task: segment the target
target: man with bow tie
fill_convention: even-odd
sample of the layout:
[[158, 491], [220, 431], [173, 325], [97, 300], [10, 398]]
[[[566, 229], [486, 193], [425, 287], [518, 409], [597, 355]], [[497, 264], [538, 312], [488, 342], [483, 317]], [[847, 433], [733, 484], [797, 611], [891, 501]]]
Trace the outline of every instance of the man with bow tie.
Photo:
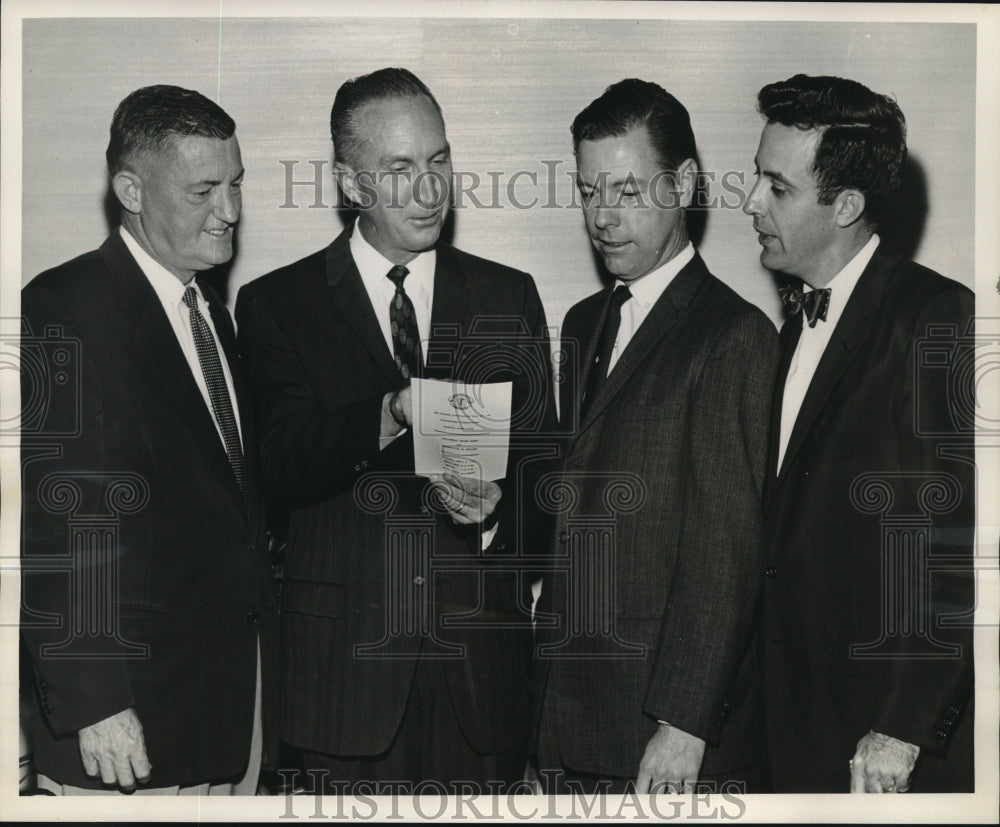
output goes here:
[[972, 791], [972, 652], [974, 472], [973, 438], [968, 415], [972, 376], [943, 370], [943, 353], [953, 366], [969, 355], [974, 294], [961, 285], [897, 255], [875, 232], [898, 188], [906, 155], [906, 122], [896, 102], [848, 79], [799, 75], [762, 88], [757, 104], [766, 122], [756, 156], [757, 180], [744, 207], [759, 235], [762, 265], [798, 280], [781, 291], [790, 316], [782, 331], [782, 359], [774, 401], [765, 504], [765, 581], [761, 630], [769, 769], [774, 792]]

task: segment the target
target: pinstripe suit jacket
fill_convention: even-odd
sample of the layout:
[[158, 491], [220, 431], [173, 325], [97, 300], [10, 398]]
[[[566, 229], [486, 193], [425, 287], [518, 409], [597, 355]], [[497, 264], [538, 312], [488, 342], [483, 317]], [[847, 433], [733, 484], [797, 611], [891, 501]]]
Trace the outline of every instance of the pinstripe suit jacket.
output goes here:
[[[777, 335], [767, 317], [710, 274], [698, 254], [671, 282], [634, 336], [581, 420], [580, 400], [610, 297], [611, 287], [584, 300], [569, 310], [562, 330], [564, 353], [577, 353], [562, 384], [561, 415], [567, 435], [562, 483], [575, 493], [559, 511], [553, 575], [547, 580], [544, 605], [554, 610], [554, 626], [539, 618], [548, 646], [540, 654], [550, 663], [541, 726], [554, 727], [563, 764], [578, 771], [633, 778], [658, 718], [708, 741], [703, 775], [745, 767], [757, 760], [755, 662], [747, 653], [760, 579], [760, 507], [769, 406], [777, 359]], [[596, 567], [585, 537], [593, 535], [606, 555]]]
[[528, 603], [515, 556], [536, 532], [519, 502], [517, 476], [531, 473], [531, 438], [554, 429], [548, 347], [543, 310], [531, 276], [441, 245], [437, 249], [430, 344], [425, 351], [427, 378], [513, 382], [514, 427], [508, 476], [499, 510], [500, 533], [484, 555], [478, 527], [458, 527], [427, 497], [426, 480], [413, 476], [412, 440], [404, 435], [379, 452], [380, 413], [383, 395], [403, 384], [349, 250], [349, 230], [327, 248], [243, 287], [237, 305], [239, 335], [252, 367], [265, 486], [289, 513], [287, 557], [283, 590], [283, 735], [288, 742], [306, 749], [340, 755], [375, 755], [387, 749], [403, 715], [419, 649], [442, 657], [451, 699], [466, 739], [477, 752], [494, 753], [525, 741], [529, 724], [527, 700], [531, 639]]

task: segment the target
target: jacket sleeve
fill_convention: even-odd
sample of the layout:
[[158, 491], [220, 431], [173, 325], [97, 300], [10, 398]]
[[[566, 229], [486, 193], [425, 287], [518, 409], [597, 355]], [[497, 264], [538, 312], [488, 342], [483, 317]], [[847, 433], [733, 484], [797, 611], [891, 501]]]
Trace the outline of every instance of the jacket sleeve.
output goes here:
[[711, 743], [717, 742], [728, 713], [734, 678], [749, 644], [760, 583], [761, 558], [761, 503], [771, 396], [777, 367], [777, 337], [773, 326], [760, 312], [741, 313], [717, 339], [696, 382], [687, 442], [689, 476], [686, 487], [678, 559], [672, 579], [645, 697], [644, 712]]
[[70, 526], [74, 515], [104, 514], [108, 498], [116, 496], [110, 487], [106, 455], [104, 417], [100, 381], [69, 311], [50, 290], [30, 284], [22, 293], [21, 389], [22, 393], [22, 587], [21, 634], [33, 666], [41, 709], [55, 735], [70, 734], [134, 705], [124, 654], [138, 655], [120, 639], [115, 623], [113, 559], [126, 551], [121, 545], [107, 546], [98, 527], [75, 533]]
[[[919, 633], [926, 634], [927, 656], [913, 654], [914, 635], [900, 635], [894, 641], [907, 650], [891, 660], [889, 685], [882, 698], [872, 729], [940, 754], [945, 752], [954, 728], [971, 700], [973, 685], [972, 613], [975, 606], [974, 548], [975, 494], [974, 408], [976, 387], [970, 324], [974, 315], [973, 294], [958, 286], [934, 298], [919, 314], [908, 351], [894, 423], [899, 444], [899, 467], [919, 482], [927, 482], [919, 496], [930, 517], [926, 566], [913, 581], [907, 581], [914, 604], [923, 616], [917, 619]], [[929, 325], [954, 325], [954, 337], [947, 342], [952, 354], [947, 371], [941, 368], [937, 359], [923, 359], [923, 347], [928, 343]], [[942, 355], [938, 346], [933, 357]]]
[[[306, 370], [290, 338], [262, 294], [246, 287], [239, 292], [236, 311], [240, 351], [249, 363], [253, 394], [253, 415], [264, 488], [272, 496], [291, 502], [316, 502], [350, 489], [360, 471], [384, 459], [379, 450], [382, 395], [328, 410], [320, 406]], [[395, 456], [399, 439], [385, 451]]]

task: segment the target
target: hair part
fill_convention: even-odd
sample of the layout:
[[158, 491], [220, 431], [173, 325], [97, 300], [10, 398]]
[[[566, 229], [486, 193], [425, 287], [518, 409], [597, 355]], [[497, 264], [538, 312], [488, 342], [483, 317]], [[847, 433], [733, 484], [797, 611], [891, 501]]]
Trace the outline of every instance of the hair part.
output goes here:
[[844, 189], [856, 189], [866, 197], [864, 218], [872, 229], [884, 218], [900, 187], [907, 152], [905, 119], [896, 101], [889, 97], [874, 92], [858, 82], [837, 77], [798, 74], [789, 79], [764, 86], [758, 94], [758, 110], [770, 122], [806, 131], [820, 130], [812, 171], [817, 183], [819, 204], [829, 205]]
[[571, 127], [575, 155], [582, 141], [624, 136], [641, 125], [646, 128], [662, 169], [667, 172], [676, 172], [680, 165], [689, 158], [697, 160], [697, 149], [688, 111], [677, 99], [658, 84], [630, 77], [611, 85], [576, 116]]
[[443, 121], [442, 109], [429, 89], [416, 75], [404, 68], [383, 68], [368, 74], [352, 78], [341, 85], [336, 94], [330, 117], [330, 128], [336, 161], [353, 166], [357, 159], [362, 138], [356, 127], [357, 114], [367, 104], [381, 100], [425, 96], [433, 105]]
[[235, 134], [235, 122], [221, 107], [198, 92], [168, 85], [155, 85], [138, 89], [126, 97], [118, 106], [113, 116], [106, 156], [109, 172], [114, 175], [123, 169], [131, 158], [140, 153], [162, 151], [168, 140], [175, 136], [197, 136], [226, 140]]

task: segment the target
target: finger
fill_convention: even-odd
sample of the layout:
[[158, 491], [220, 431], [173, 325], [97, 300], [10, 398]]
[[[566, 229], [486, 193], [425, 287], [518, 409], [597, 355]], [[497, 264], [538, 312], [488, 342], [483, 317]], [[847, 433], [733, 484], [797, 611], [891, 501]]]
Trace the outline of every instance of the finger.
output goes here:
[[644, 794], [650, 792], [650, 788], [652, 779], [651, 775], [647, 772], [640, 770], [638, 777], [635, 783], [637, 793]]
[[135, 778], [138, 783], [144, 783], [148, 782], [151, 772], [151, 766], [143, 743], [139, 743], [131, 755], [130, 759]]
[[482, 487], [479, 480], [473, 478], [460, 476], [450, 472], [445, 472], [444, 477], [445, 481], [455, 488], [459, 489], [461, 492], [479, 495]]
[[86, 774], [91, 777], [96, 777], [99, 773], [99, 765], [93, 753], [81, 751], [81, 758]]
[[113, 766], [117, 777], [117, 783], [124, 791], [129, 792], [133, 791], [136, 786], [135, 778], [132, 771], [128, 757], [115, 758]]
[[864, 773], [864, 760], [856, 756], [850, 761], [851, 775], [851, 793], [861, 794], [865, 792]]
[[882, 793], [881, 776], [873, 773], [866, 772], [865, 779], [865, 793]]
[[897, 786], [896, 779], [891, 775], [883, 775], [879, 777], [879, 782], [882, 792], [888, 793], [892, 793], [896, 792]]
[[113, 764], [107, 756], [102, 754], [97, 756], [100, 772], [102, 782], [106, 784], [114, 784], [117, 779]]

